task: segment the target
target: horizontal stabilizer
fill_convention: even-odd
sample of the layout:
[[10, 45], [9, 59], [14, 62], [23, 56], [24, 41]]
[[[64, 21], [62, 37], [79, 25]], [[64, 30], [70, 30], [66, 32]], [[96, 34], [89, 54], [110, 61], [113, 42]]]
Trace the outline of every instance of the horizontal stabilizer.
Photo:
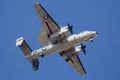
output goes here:
[[24, 37], [21, 37], [17, 39], [16, 42], [16, 46], [18, 46], [21, 50], [23, 52], [24, 56], [29, 55], [32, 51], [32, 50], [23, 38]]

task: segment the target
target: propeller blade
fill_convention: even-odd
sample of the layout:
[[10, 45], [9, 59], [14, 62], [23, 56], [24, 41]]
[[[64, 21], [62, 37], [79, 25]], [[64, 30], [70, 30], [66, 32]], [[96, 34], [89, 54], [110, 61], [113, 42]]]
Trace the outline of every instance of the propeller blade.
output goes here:
[[73, 25], [70, 25], [68, 22], [67, 24], [71, 34], [73, 34]]
[[82, 48], [84, 54], [86, 55], [86, 49], [85, 51], [86, 45], [81, 44], [81, 48]]

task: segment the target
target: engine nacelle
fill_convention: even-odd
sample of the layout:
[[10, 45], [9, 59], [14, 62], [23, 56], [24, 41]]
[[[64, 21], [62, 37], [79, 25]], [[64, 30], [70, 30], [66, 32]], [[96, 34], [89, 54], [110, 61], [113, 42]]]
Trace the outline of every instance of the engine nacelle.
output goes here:
[[57, 32], [51, 35], [50, 36], [51, 41], [55, 41], [53, 40], [56, 39], [62, 40], [70, 35], [69, 31], [67, 27], [64, 27], [62, 28]]
[[65, 56], [69, 56], [69, 57], [74, 55], [78, 55], [82, 50], [81, 46], [77, 46], [77, 47], [71, 49], [70, 47], [70, 50], [64, 51], [59, 55]]

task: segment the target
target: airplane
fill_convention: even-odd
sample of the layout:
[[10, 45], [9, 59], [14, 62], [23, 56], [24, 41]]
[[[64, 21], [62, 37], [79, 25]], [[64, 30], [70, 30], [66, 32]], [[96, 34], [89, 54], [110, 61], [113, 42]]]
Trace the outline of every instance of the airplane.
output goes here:
[[[86, 42], [92, 42], [94, 39], [98, 34], [96, 31], [90, 31], [86, 30], [81, 32], [78, 34], [73, 34], [73, 26], [69, 24], [66, 25], [68, 26], [63, 27], [59, 26], [47, 12], [42, 6], [41, 4], [37, 3], [35, 3], [34, 8], [36, 9], [38, 16], [40, 19], [43, 26], [43, 28], [40, 32], [38, 37], [40, 42], [43, 46], [43, 47], [33, 51], [24, 39], [23, 37], [18, 37], [20, 38], [16, 39], [16, 46], [18, 46], [21, 50], [23, 53], [25, 57], [32, 65], [34, 71], [38, 70], [39, 65], [40, 63], [38, 59], [39, 57], [43, 57], [47, 55], [49, 55], [53, 53], [58, 53], [64, 58], [66, 62], [72, 66], [80, 75], [85, 75], [86, 73], [86, 72], [83, 66], [79, 57], [79, 53], [84, 52], [85, 55], [86, 53], [86, 49], [85, 51], [86, 46], [82, 44]], [[78, 45], [79, 44], [81, 45]]]

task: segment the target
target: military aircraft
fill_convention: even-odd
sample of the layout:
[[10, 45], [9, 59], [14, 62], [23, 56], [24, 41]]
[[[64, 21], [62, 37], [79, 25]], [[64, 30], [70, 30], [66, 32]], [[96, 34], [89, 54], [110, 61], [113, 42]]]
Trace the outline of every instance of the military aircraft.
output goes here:
[[[43, 28], [40, 32], [38, 37], [40, 42], [43, 46], [42, 48], [32, 51], [32, 50], [23, 38], [23, 37], [18, 38], [16, 41], [16, 46], [18, 46], [22, 51], [25, 57], [32, 65], [34, 71], [38, 70], [39, 65], [39, 61], [38, 59], [39, 57], [43, 57], [50, 54], [57, 52], [64, 58], [66, 62], [73, 66], [78, 73], [85, 76], [86, 72], [82, 64], [78, 55], [79, 53], [83, 51], [85, 53], [86, 53], [86, 49], [85, 51], [86, 46], [82, 44], [85, 42], [93, 41], [93, 39], [99, 34], [95, 31], [86, 31], [88, 30], [78, 33], [80, 34], [73, 34], [72, 25], [68, 24], [64, 27], [59, 26], [46, 11], [39, 3], [36, 3], [34, 6], [41, 21], [43, 26]], [[79, 44], [81, 45], [76, 45]]]

